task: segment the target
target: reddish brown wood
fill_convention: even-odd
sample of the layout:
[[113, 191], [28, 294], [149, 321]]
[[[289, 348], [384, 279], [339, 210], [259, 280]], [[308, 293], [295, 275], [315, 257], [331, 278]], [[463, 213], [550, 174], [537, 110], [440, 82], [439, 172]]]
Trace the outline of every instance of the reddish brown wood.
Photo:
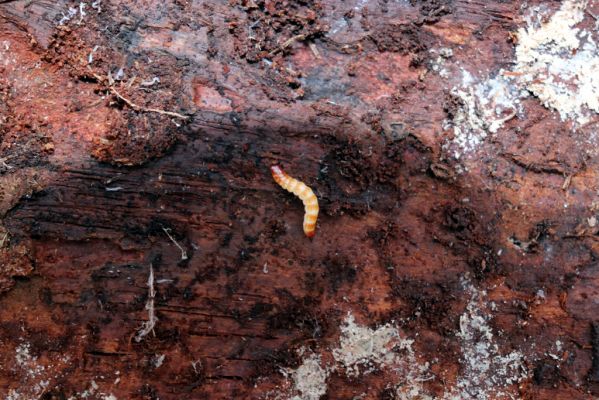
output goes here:
[[[443, 399], [469, 373], [466, 352], [488, 342], [482, 336], [465, 343], [459, 336], [465, 320], [484, 312], [498, 354], [522, 353], [522, 381], [507, 381], [494, 364], [487, 374], [498, 381], [472, 384], [471, 398], [588, 399], [599, 396], [597, 225], [587, 222], [597, 213], [597, 161], [555, 115], [533, 98], [526, 100], [527, 115], [507, 122], [506, 134], [490, 137], [462, 174], [442, 146], [451, 135], [442, 124], [460, 106], [447, 90], [453, 85], [432, 70], [435, 48], [452, 48], [453, 62], [472, 70], [500, 70], [513, 56], [512, 34], [522, 23], [522, 2], [422, 1], [338, 1], [140, 2], [122, 1], [90, 2], [11, 1], [0, 4], [0, 388], [1, 398], [195, 399], [290, 398], [294, 392], [281, 370], [295, 371], [311, 352], [330, 366], [349, 312], [360, 325], [376, 328], [393, 321], [404, 337], [411, 338], [417, 363], [430, 363], [420, 394]], [[395, 387], [406, 376], [382, 367], [354, 378], [340, 367], [329, 374], [325, 399], [393, 399]], [[316, 236], [312, 241], [304, 237], [301, 226], [303, 207], [273, 183], [268, 167], [279, 162], [316, 191], [321, 209]], [[157, 321], [147, 335], [140, 335], [152, 299]], [[70, 21], [58, 26], [71, 7], [75, 10]], [[147, 285], [152, 267], [154, 299]]]

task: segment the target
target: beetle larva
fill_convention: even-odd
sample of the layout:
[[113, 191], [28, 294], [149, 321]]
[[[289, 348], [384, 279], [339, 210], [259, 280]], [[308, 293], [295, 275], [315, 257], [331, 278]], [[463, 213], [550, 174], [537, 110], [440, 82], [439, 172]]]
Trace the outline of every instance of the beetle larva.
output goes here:
[[279, 166], [276, 165], [271, 167], [272, 176], [279, 185], [286, 190], [294, 194], [302, 200], [305, 208], [305, 212], [303, 224], [303, 229], [306, 236], [312, 238], [315, 234], [316, 223], [319, 211], [318, 201], [312, 189], [299, 180], [293, 178], [284, 172]]

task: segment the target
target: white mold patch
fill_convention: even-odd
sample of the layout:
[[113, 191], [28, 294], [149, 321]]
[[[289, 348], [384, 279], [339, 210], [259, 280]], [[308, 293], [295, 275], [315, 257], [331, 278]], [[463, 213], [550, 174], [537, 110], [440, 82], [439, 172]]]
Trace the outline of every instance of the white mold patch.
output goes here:
[[520, 83], [535, 95], [545, 106], [558, 112], [562, 120], [569, 119], [580, 125], [588, 122], [591, 115], [599, 112], [599, 52], [591, 32], [575, 27], [585, 18], [585, 11], [588, 4], [587, 0], [566, 0], [561, 7], [545, 24], [529, 19], [528, 26], [518, 31], [518, 45], [516, 49], [516, 71], [523, 74], [519, 79]]
[[337, 363], [344, 368], [347, 376], [355, 377], [361, 374], [368, 374], [383, 365], [390, 365], [393, 361], [394, 355], [391, 350], [393, 343], [399, 339], [399, 334], [396, 328], [389, 324], [384, 325], [375, 330], [362, 326], [356, 325], [353, 315], [349, 314], [342, 328], [342, 335], [340, 339], [339, 347], [333, 350], [333, 355]]
[[11, 42], [8, 40], [2, 40], [0, 43], [0, 65], [4, 66], [8, 66], [10, 64], [16, 64], [16, 58], [13, 51], [11, 51]]
[[[18, 386], [9, 389], [8, 393], [3, 393], [0, 399], [5, 400], [36, 400], [41, 398], [50, 390], [57, 385], [61, 378], [65, 377], [63, 371], [64, 367], [73, 364], [68, 356], [62, 356], [58, 358], [54, 355], [53, 363], [49, 361], [43, 353], [38, 357], [32, 353], [32, 346], [27, 341], [22, 341], [15, 349], [14, 358], [11, 363], [11, 370], [14, 375], [15, 381]], [[96, 382], [92, 380], [87, 388], [80, 393], [76, 393], [69, 397], [68, 400], [118, 400], [112, 393], [102, 390]]]
[[286, 386], [294, 387], [287, 396], [279, 394], [275, 398], [279, 399], [284, 398], [295, 400], [319, 400], [328, 390], [327, 379], [331, 372], [339, 372], [352, 379], [367, 375], [375, 371], [383, 371], [392, 377], [389, 385], [396, 394], [398, 399], [429, 399], [422, 386], [422, 382], [428, 380], [429, 363], [420, 363], [412, 348], [413, 340], [402, 337], [397, 327], [392, 322], [374, 329], [357, 324], [353, 315], [349, 313], [341, 328], [341, 334], [339, 340], [339, 345], [330, 351], [333, 361], [330, 365], [324, 365], [320, 355], [310, 354], [304, 358], [302, 365], [296, 369], [283, 371], [289, 382]]
[[448, 147], [453, 151], [454, 157], [459, 159], [477, 149], [489, 134], [495, 134], [509, 120], [515, 117], [522, 111], [520, 101], [521, 91], [502, 75], [502, 70], [496, 77], [474, 84], [474, 79], [467, 71], [463, 71], [462, 85], [453, 89], [451, 93], [460, 104], [454, 112], [453, 119], [445, 122], [445, 129], [453, 128], [454, 138]]
[[491, 319], [490, 307], [486, 299], [486, 292], [477, 289], [467, 280], [463, 280], [462, 284], [466, 292], [471, 296], [466, 309], [460, 318], [460, 330], [457, 335], [460, 340], [462, 355], [461, 364], [462, 370], [457, 382], [452, 391], [445, 396], [445, 400], [479, 400], [513, 398], [513, 393], [510, 393], [510, 387], [522, 381], [529, 376], [524, 364], [524, 357], [522, 353], [515, 351], [504, 354], [500, 351], [489, 323]]
[[[31, 352], [31, 346], [28, 342], [23, 342], [15, 348], [13, 372], [17, 376], [21, 383], [19, 387], [10, 389], [4, 400], [15, 400], [36, 399], [40, 398], [60, 375], [54, 365], [42, 362], [35, 356]], [[64, 363], [69, 361], [67, 357], [60, 361]]]
[[[494, 304], [488, 301], [484, 290], [479, 290], [467, 279], [462, 279], [463, 292], [470, 298], [465, 310], [460, 317], [459, 329], [455, 334], [460, 346], [461, 354], [458, 359], [460, 370], [458, 377], [452, 382], [445, 377], [432, 374], [429, 363], [416, 353], [413, 347], [414, 341], [404, 336], [393, 322], [374, 328], [357, 324], [353, 315], [349, 314], [343, 322], [337, 346], [320, 354], [306, 353], [304, 349], [299, 350], [304, 362], [296, 369], [282, 370], [286, 381], [279, 387], [281, 391], [267, 398], [297, 400], [318, 400], [333, 389], [328, 385], [328, 379], [332, 372], [354, 381], [376, 372], [386, 377], [386, 386], [398, 400], [429, 400], [433, 399], [454, 400], [484, 400], [517, 398], [517, 384], [529, 378], [529, 372], [525, 366], [525, 357], [520, 351], [503, 351], [497, 338], [501, 332], [494, 332], [490, 325], [495, 309]], [[443, 381], [446, 388], [443, 394], [432, 394], [423, 383], [429, 381]]]
[[331, 351], [339, 369], [344, 369], [346, 376], [355, 377], [368, 374], [379, 369], [390, 368], [406, 368], [407, 364], [415, 361], [412, 348], [413, 340], [402, 338], [398, 330], [394, 325], [389, 323], [374, 329], [356, 324], [353, 316], [349, 313], [341, 329], [340, 345]]
[[102, 400], [118, 400], [116, 396], [111, 393], [106, 393], [100, 390], [100, 386], [92, 379], [88, 388], [81, 392], [69, 397], [68, 400], [82, 400], [86, 399], [89, 400], [93, 399]]
[[293, 387], [293, 391], [298, 394], [292, 397], [293, 400], [317, 400], [326, 393], [327, 389], [326, 381], [329, 374], [329, 370], [321, 366], [321, 360], [319, 355], [311, 354], [303, 361], [302, 365], [290, 373], [294, 383]]
[[443, 78], [449, 78], [449, 73], [446, 67], [446, 61], [452, 57], [453, 53], [452, 49], [448, 48], [442, 48], [438, 50], [433, 48], [430, 52], [432, 59], [429, 64], [429, 69], [436, 73]]
[[[458, 159], [467, 157], [475, 152], [489, 135], [496, 134], [507, 121], [524, 113], [520, 99], [532, 94], [547, 108], [555, 111], [563, 121], [571, 121], [573, 131], [592, 121], [599, 112], [599, 51], [596, 42], [596, 30], [588, 31], [578, 27], [585, 18], [594, 18], [587, 12], [588, 0], [566, 0], [553, 15], [547, 15], [546, 7], [534, 7], [526, 19], [526, 26], [519, 29], [513, 71], [499, 70], [495, 76], [474, 78], [468, 71], [463, 70], [462, 82], [450, 91], [459, 104], [450, 120], [445, 121], [444, 129], [453, 129], [454, 138], [443, 147]], [[596, 133], [591, 132], [585, 140], [590, 144], [596, 143]]]

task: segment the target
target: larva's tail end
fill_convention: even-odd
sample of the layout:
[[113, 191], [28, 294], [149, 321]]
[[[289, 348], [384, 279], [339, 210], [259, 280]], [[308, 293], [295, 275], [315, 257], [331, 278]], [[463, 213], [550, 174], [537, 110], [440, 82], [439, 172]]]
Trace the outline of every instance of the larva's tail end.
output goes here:
[[313, 230], [311, 231], [305, 232], [305, 234], [308, 238], [312, 239], [315, 235], [315, 230]]

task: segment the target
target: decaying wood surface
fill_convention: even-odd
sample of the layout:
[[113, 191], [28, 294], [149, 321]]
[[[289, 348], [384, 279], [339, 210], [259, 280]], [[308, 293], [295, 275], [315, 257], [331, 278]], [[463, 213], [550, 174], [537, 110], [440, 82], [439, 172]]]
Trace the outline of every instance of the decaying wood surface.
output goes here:
[[[591, 79], [583, 96], [574, 91], [596, 56], [598, 1], [551, 2], [438, 0], [382, 1], [373, 0], [87, 1], [0, 1], [0, 398], [6, 399], [590, 399], [599, 397], [599, 281], [597, 120], [591, 101], [599, 96]], [[314, 240], [302, 233], [303, 206], [273, 182], [268, 168], [276, 163], [313, 188], [322, 207]], [[560, 103], [550, 92], [571, 64], [580, 69], [559, 95], [575, 93]], [[537, 49], [565, 62], [555, 70], [538, 68], [543, 58], [526, 56]], [[540, 50], [526, 45], [543, 34], [554, 35]], [[570, 104], [589, 99], [582, 109]]]

